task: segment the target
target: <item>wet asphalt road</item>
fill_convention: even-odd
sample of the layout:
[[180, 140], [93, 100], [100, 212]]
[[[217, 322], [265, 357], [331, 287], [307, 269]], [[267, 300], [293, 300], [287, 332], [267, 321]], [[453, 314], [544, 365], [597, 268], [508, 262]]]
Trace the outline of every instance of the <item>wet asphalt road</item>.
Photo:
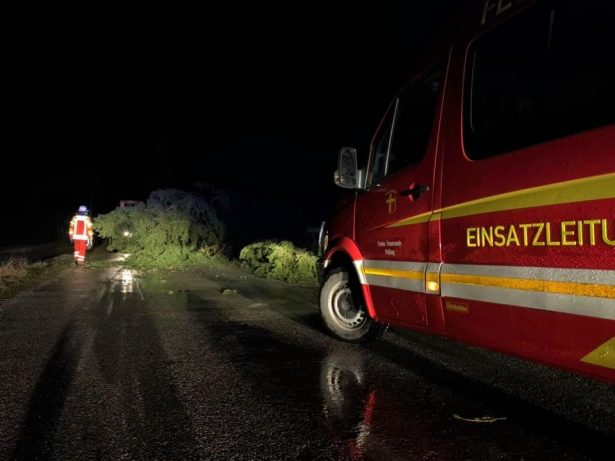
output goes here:
[[[0, 459], [81, 459], [343, 460], [486, 460], [613, 459], [615, 443], [615, 388], [609, 385], [442, 339], [408, 332], [389, 331], [382, 340], [367, 347], [344, 344], [324, 335], [315, 309], [316, 290], [256, 278], [230, 265], [209, 269], [141, 274], [124, 268], [70, 268], [55, 279], [0, 305]], [[499, 419], [483, 424], [461, 420], [486, 416]], [[222, 294], [224, 289], [235, 289], [238, 293]]]

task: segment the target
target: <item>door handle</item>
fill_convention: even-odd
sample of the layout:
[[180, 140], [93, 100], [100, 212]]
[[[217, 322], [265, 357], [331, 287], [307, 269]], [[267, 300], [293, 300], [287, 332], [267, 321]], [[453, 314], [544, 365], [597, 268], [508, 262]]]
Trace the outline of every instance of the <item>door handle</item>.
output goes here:
[[427, 185], [412, 183], [409, 188], [400, 192], [400, 196], [408, 196], [411, 201], [417, 201], [421, 194], [428, 192], [431, 188]]

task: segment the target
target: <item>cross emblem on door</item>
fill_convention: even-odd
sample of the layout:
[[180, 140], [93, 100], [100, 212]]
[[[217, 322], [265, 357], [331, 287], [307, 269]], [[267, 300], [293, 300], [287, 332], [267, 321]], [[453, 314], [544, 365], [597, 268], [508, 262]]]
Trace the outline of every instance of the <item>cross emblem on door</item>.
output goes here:
[[388, 213], [391, 214], [395, 213], [396, 209], [396, 191], [392, 190], [390, 190], [385, 194], [386, 196], [386, 202]]

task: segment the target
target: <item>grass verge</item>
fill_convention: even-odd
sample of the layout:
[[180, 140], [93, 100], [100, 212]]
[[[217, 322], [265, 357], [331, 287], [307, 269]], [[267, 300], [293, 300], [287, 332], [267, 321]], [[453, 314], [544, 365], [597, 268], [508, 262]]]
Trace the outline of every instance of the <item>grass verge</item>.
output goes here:
[[69, 266], [71, 262], [71, 256], [63, 255], [44, 262], [31, 262], [22, 257], [12, 257], [7, 260], [0, 263], [0, 300], [8, 299], [14, 296], [18, 292], [32, 287], [45, 278], [53, 276], [61, 269]]

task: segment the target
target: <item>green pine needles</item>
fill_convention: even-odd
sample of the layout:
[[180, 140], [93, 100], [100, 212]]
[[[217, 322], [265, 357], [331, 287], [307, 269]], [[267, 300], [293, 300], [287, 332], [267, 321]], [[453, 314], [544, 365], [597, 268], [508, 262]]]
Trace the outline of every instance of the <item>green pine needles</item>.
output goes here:
[[225, 246], [225, 226], [218, 218], [216, 210], [201, 197], [195, 194], [175, 189], [153, 191], [145, 204], [115, 209], [109, 213], [97, 217], [94, 221], [94, 227], [99, 236], [109, 240], [108, 250], [131, 254], [128, 261], [132, 265], [144, 267], [166, 267], [199, 262], [204, 262], [212, 257], [221, 256]]
[[255, 274], [260, 276], [282, 280], [293, 283], [306, 283], [313, 284], [317, 283], [316, 264], [316, 256], [309, 252], [295, 247], [291, 242], [285, 241], [278, 242], [272, 241], [264, 241], [250, 244], [244, 247], [241, 251], [239, 257], [243, 266], [252, 270]]

